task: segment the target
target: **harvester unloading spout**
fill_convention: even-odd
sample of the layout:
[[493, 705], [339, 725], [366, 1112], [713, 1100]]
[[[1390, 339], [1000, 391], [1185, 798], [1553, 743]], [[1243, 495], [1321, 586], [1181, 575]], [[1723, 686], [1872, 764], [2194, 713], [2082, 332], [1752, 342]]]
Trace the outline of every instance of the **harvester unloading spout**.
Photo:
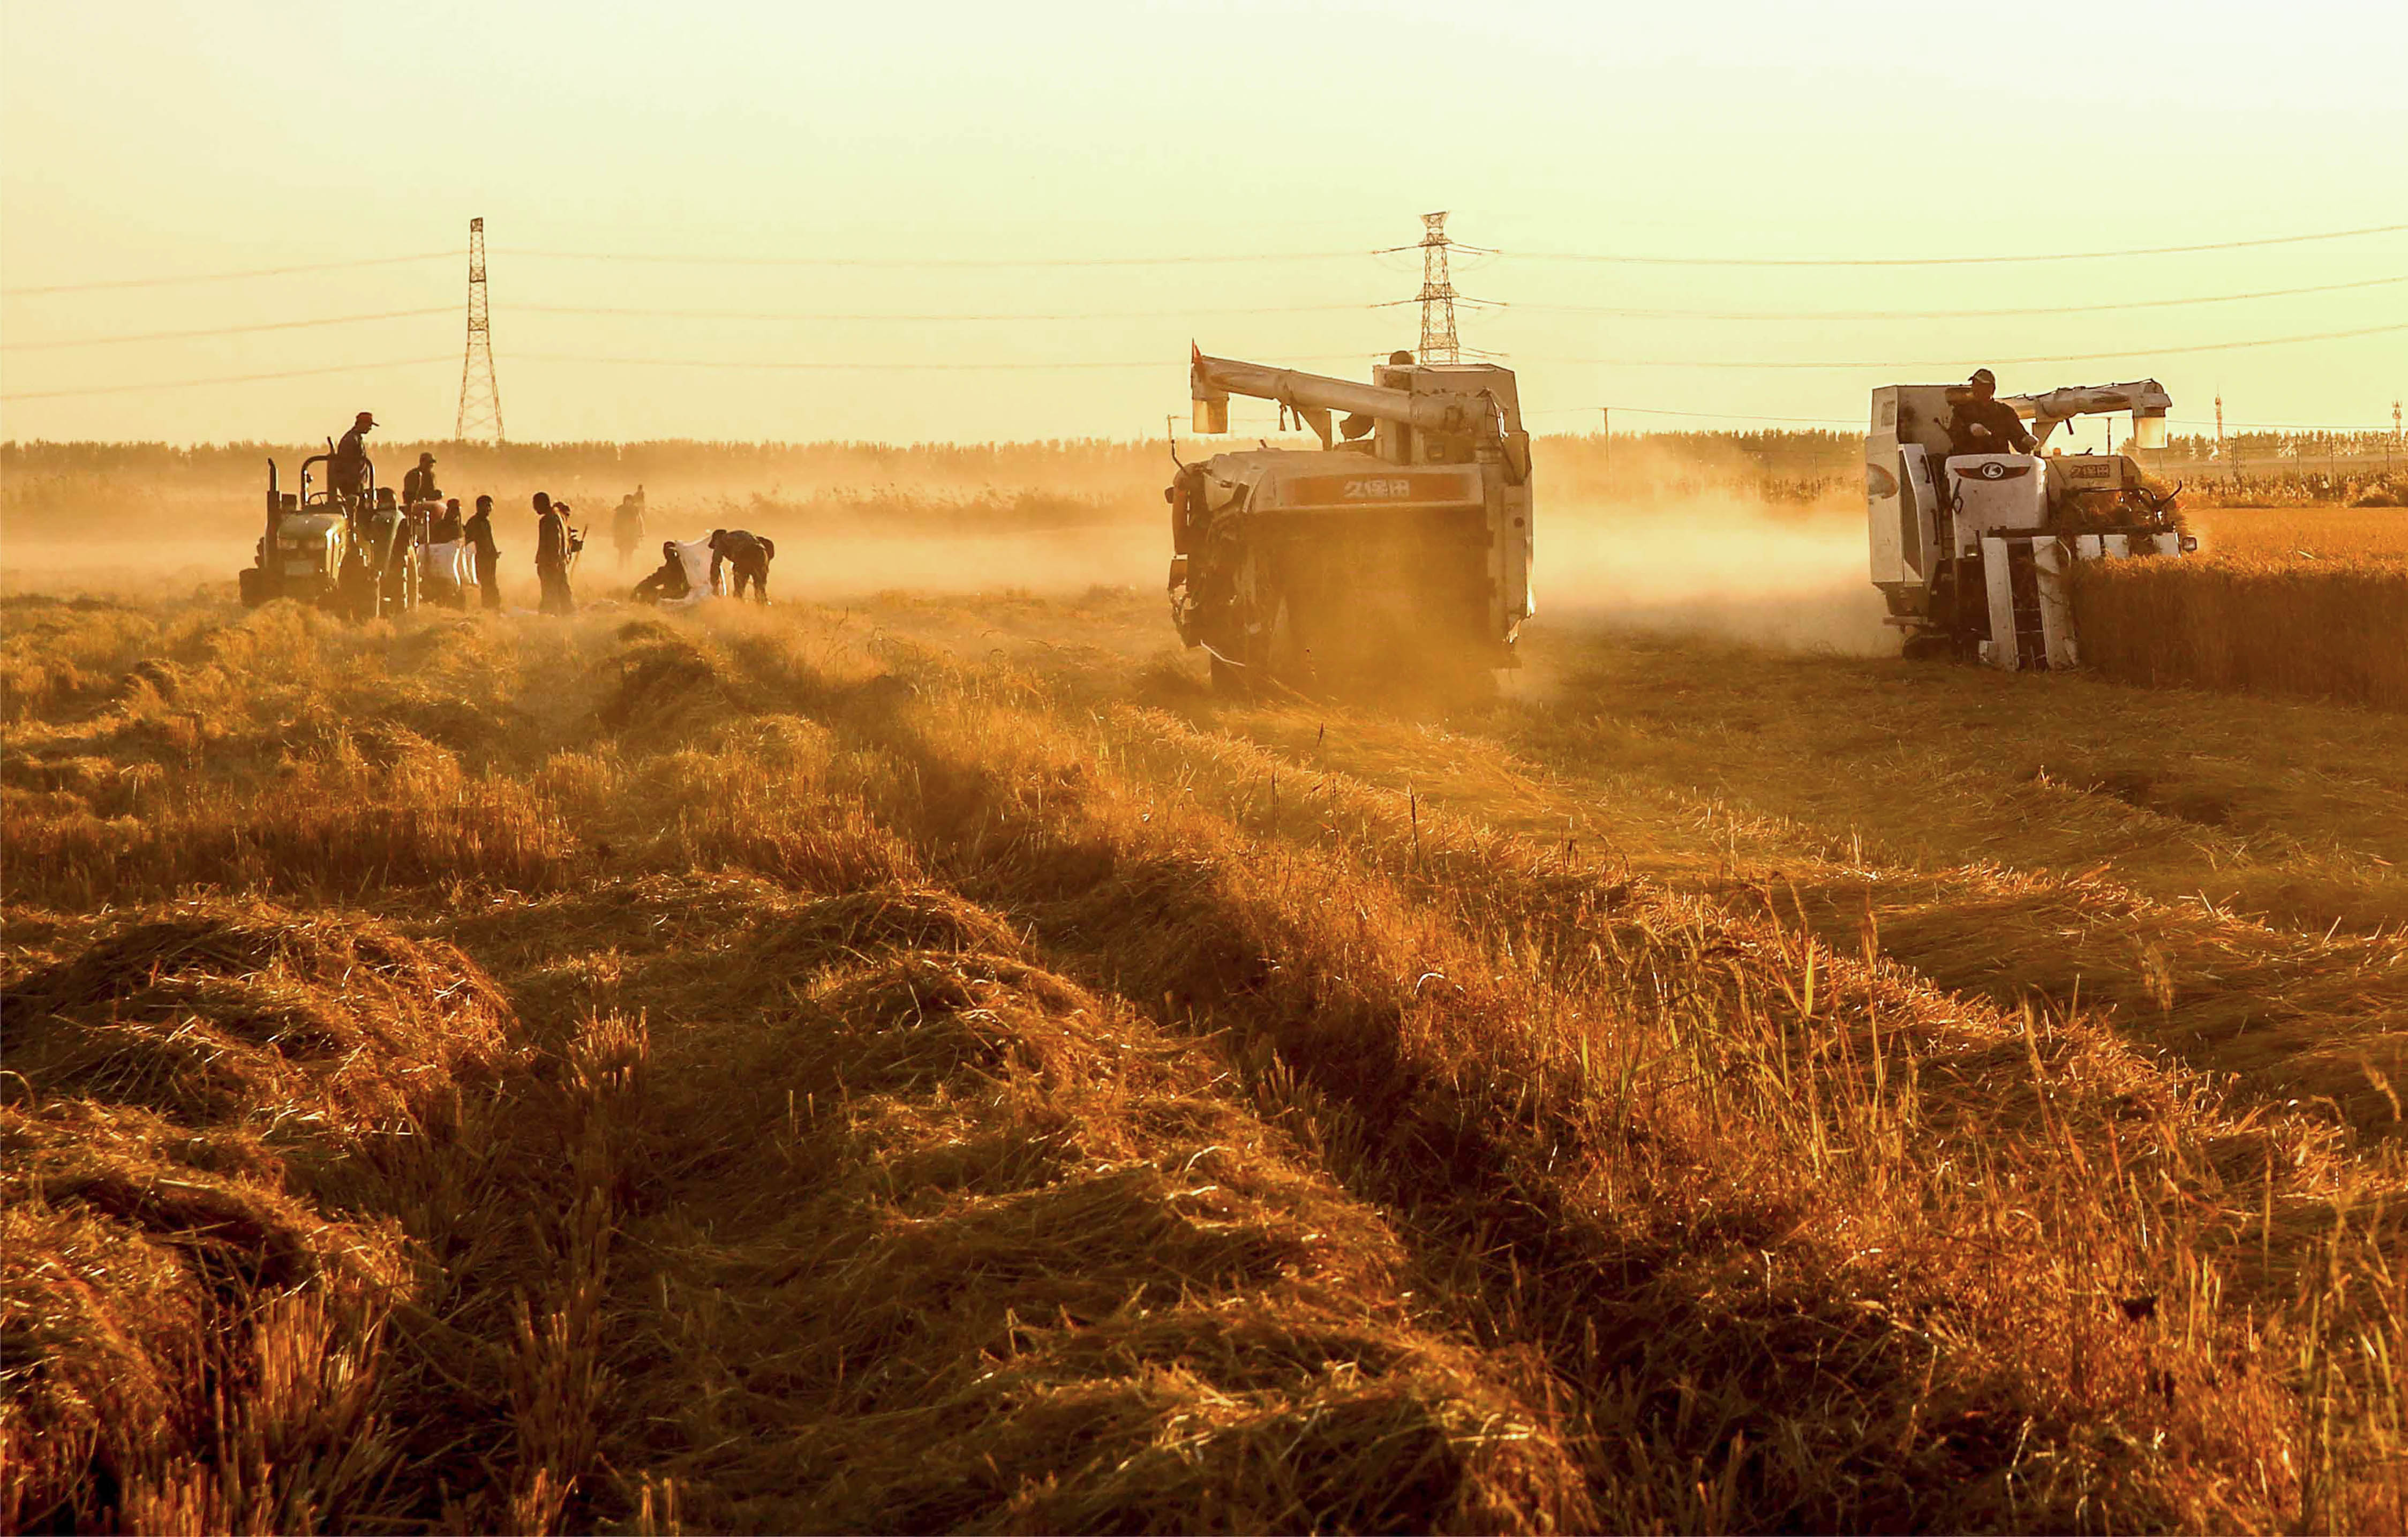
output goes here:
[[1226, 433], [1232, 394], [1275, 402], [1315, 433], [1325, 452], [1268, 449], [1223, 454], [1183, 468], [1167, 495], [1173, 510], [1172, 610], [1182, 639], [1209, 652], [1217, 682], [1250, 687], [1276, 669], [1305, 675], [1415, 657], [1425, 662], [1508, 668], [1520, 622], [1529, 614], [1530, 457], [1512, 372], [1489, 364], [1419, 366], [1403, 357], [1376, 367], [1369, 384], [1211, 356], [1191, 347], [1191, 396], [1198, 433]]
[[1361, 383], [1294, 370], [1212, 357], [1192, 348], [1191, 377], [1195, 432], [1227, 433], [1227, 400], [1232, 394], [1278, 402], [1298, 414], [1327, 448], [1332, 446], [1331, 412], [1340, 411], [1434, 432], [1494, 438], [1501, 435], [1500, 412], [1493, 395], [1416, 395], [1409, 389]]

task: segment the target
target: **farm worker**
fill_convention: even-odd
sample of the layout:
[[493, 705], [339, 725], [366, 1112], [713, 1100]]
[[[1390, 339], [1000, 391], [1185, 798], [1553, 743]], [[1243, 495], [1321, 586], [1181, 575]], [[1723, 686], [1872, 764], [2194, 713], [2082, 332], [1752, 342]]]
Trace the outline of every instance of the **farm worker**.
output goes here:
[[422, 452], [416, 467], [409, 471], [405, 478], [402, 499], [405, 504], [414, 504], [443, 499], [437, 486], [434, 467], [436, 460], [431, 452]]
[[624, 497], [613, 514], [613, 534], [621, 568], [624, 568], [632, 558], [635, 550], [643, 539], [645, 526], [642, 503], [633, 495]]
[[564, 615], [574, 613], [575, 605], [569, 583], [568, 564], [574, 547], [565, 504], [556, 507], [546, 493], [538, 492], [532, 501], [538, 519], [538, 543], [536, 563], [541, 587], [540, 612]]
[[769, 562], [774, 556], [774, 544], [768, 539], [742, 530], [713, 530], [709, 541], [712, 555], [711, 580], [714, 590], [720, 589], [722, 563], [733, 568], [735, 583], [731, 596], [740, 599], [749, 580], [758, 602], [767, 603], [766, 586]]
[[675, 541], [665, 541], [662, 547], [664, 561], [663, 566], [636, 585], [631, 596], [635, 601], [656, 605], [664, 601], [681, 599], [689, 595], [692, 587]]
[[1996, 379], [1988, 368], [1980, 368], [1970, 379], [1966, 393], [1956, 400], [1948, 425], [1952, 454], [2030, 452], [2036, 442], [2013, 409], [1996, 400]]
[[497, 610], [501, 606], [497, 584], [498, 548], [494, 539], [491, 521], [493, 499], [491, 496], [480, 496], [476, 501], [475, 512], [465, 524], [464, 532], [475, 553], [476, 578], [482, 594], [482, 607]]
[[364, 439], [366, 434], [377, 426], [371, 413], [364, 410], [356, 414], [353, 426], [339, 439], [329, 465], [328, 490], [338, 496], [359, 497], [365, 494], [368, 471], [368, 462]]
[[429, 537], [430, 542], [440, 543], [455, 542], [463, 538], [463, 524], [460, 503], [457, 498], [450, 498], [445, 502], [444, 510], [434, 518]]

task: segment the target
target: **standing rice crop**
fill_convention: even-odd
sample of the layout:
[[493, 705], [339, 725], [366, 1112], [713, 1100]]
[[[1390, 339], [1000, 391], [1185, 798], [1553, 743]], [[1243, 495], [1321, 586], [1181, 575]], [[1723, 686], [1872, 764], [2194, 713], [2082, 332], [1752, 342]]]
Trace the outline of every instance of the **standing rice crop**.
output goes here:
[[2074, 599], [2084, 661], [2112, 678], [2157, 686], [2194, 686], [2320, 697], [2395, 710], [2408, 709], [2408, 567], [2372, 561], [2316, 562], [2133, 560], [2083, 563], [2076, 567]]

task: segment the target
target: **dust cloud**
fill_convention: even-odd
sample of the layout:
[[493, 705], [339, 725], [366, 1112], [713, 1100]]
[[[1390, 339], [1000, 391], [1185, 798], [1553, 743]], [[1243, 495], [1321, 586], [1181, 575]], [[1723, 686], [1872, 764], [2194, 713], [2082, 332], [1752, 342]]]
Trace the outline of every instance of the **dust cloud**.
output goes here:
[[1534, 579], [1541, 623], [1631, 628], [1659, 633], [1709, 635], [1775, 648], [1881, 655], [1896, 650], [1895, 635], [1881, 623], [1885, 606], [1867, 576], [1865, 538], [1859, 517], [1842, 513], [1810, 513], [1720, 499], [1616, 510], [1592, 506], [1541, 509]]
[[[742, 524], [775, 540], [772, 594], [788, 599], [842, 601], [893, 589], [951, 595], [1011, 589], [1040, 595], [1082, 593], [1096, 586], [1159, 586], [1168, 561], [1168, 536], [1152, 520], [1062, 529], [883, 534], [853, 527], [833, 530], [755, 517]], [[251, 563], [257, 529], [248, 518], [225, 523], [216, 535], [141, 540], [29, 537], [13, 529], [0, 544], [0, 596], [36, 594], [138, 600], [232, 596], [238, 569]], [[694, 539], [736, 523], [723, 512], [701, 511], [689, 516], [655, 506], [650, 519], [652, 536], [624, 567], [604, 530], [591, 533], [573, 578], [580, 601], [595, 603], [626, 598], [630, 588], [658, 564], [661, 538]], [[504, 539], [499, 584], [509, 605], [532, 605], [537, 596], [532, 534]]]

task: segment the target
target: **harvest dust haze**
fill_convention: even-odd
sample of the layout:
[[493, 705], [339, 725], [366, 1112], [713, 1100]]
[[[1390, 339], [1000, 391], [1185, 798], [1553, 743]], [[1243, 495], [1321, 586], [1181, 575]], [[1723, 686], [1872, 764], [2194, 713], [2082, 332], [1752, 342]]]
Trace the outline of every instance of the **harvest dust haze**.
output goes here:
[[[229, 590], [256, 534], [257, 453], [9, 468], [0, 619], [0, 1286], [13, 1309], [0, 1437], [0, 1530], [2375, 1530], [2408, 1526], [2402, 1085], [2408, 1079], [2408, 713], [1875, 656], [1856, 504], [1694, 465], [1688, 485], [1616, 498], [1572, 442], [1544, 520], [1526, 685], [1472, 697], [1216, 696], [1164, 614], [1159, 448], [755, 451], [516, 450], [446, 476], [516, 510], [542, 485], [593, 525], [572, 620], [440, 611], [351, 625], [291, 601], [241, 610]], [[622, 577], [601, 519], [640, 480], [657, 539], [740, 525], [778, 539], [773, 604], [661, 614], [595, 601]], [[2355, 553], [2298, 567], [2394, 570], [2389, 524], [2218, 513], [2221, 539]], [[534, 597], [529, 515], [504, 524], [508, 594]]]

